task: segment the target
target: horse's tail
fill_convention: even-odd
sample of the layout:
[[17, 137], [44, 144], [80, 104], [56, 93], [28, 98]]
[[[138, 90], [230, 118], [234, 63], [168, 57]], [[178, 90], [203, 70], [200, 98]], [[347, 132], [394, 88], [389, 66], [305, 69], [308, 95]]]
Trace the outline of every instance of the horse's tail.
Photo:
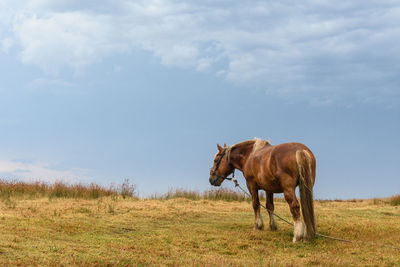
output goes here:
[[298, 168], [299, 178], [299, 186], [301, 207], [303, 218], [306, 228], [306, 233], [305, 238], [310, 239], [314, 237], [316, 232], [315, 218], [314, 214], [313, 195], [313, 171], [311, 166], [312, 162], [312, 159], [308, 151], [304, 150], [297, 150], [296, 153], [296, 159]]

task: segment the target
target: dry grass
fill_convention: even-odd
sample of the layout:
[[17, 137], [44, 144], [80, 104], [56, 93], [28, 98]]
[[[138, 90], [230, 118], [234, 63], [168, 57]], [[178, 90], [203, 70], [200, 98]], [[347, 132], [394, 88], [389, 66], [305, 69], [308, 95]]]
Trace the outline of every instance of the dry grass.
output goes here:
[[[400, 207], [383, 202], [376, 204], [371, 200], [352, 202], [341, 201], [315, 202], [318, 229], [321, 233], [358, 241], [354, 243], [344, 243], [318, 238], [312, 242], [292, 244], [292, 227], [278, 221], [278, 231], [253, 231], [254, 216], [250, 204], [245, 201], [195, 200], [180, 198], [139, 200], [134, 198], [113, 197], [85, 198], [24, 198], [11, 196], [9, 200], [15, 204], [0, 203], [0, 265], [19, 266], [36, 265], [70, 265], [99, 266], [114, 265], [209, 266], [301, 266], [305, 265], [324, 266], [400, 266], [400, 252], [374, 243], [400, 246]], [[276, 212], [286, 218], [291, 218], [287, 203], [277, 201]], [[263, 216], [266, 222], [268, 217], [264, 211]]]
[[4, 201], [9, 200], [11, 197], [16, 198], [30, 198], [30, 199], [43, 197], [56, 198], [77, 198], [96, 199], [100, 197], [117, 196], [119, 195], [123, 197], [136, 197], [135, 185], [129, 183], [127, 178], [122, 184], [116, 187], [114, 185], [107, 188], [93, 183], [89, 184], [68, 184], [60, 181], [52, 184], [41, 182], [33, 182], [29, 183], [20, 181], [16, 181], [0, 180], [0, 198]]

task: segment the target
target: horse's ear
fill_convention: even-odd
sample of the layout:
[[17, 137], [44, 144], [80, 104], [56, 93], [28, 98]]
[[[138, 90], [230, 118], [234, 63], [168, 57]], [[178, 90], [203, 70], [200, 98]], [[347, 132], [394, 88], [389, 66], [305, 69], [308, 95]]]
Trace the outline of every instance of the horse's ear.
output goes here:
[[227, 146], [224, 142], [224, 148], [228, 147]]
[[224, 149], [218, 144], [217, 143], [218, 150], [221, 151]]

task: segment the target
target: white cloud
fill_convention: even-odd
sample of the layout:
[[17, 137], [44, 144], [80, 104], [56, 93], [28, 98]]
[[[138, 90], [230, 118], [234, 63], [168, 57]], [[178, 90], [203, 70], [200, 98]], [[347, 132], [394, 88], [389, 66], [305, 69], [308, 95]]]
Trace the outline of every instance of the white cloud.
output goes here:
[[36, 181], [53, 182], [57, 181], [72, 182], [79, 182], [83, 180], [87, 180], [88, 178], [86, 174], [87, 171], [82, 169], [58, 170], [52, 167], [52, 164], [40, 162], [11, 161], [9, 160], [0, 160], [0, 172], [4, 178], [12, 178], [21, 179], [27, 181]]
[[361, 96], [368, 98], [378, 95], [384, 98], [399, 90], [400, 50], [397, 41], [400, 37], [400, 4], [396, 1], [358, 1], [338, 3], [329, 1], [308, 1], [300, 3], [291, 1], [268, 2], [260, 1], [199, 1], [153, 0], [130, 1], [126, 0], [94, 2], [37, 0], [12, 2], [2, 0], [0, 6], [0, 21], [6, 28], [1, 35], [4, 51], [12, 44], [20, 48], [20, 58], [23, 63], [37, 66], [49, 73], [56, 73], [59, 69], [67, 67], [78, 69], [100, 61], [105, 57], [128, 52], [134, 49], [142, 49], [152, 52], [165, 65], [211, 72], [241, 86], [265, 88], [276, 93], [322, 92], [348, 95], [351, 90], [353, 97]]
[[80, 12], [74, 12], [72, 13], [51, 13], [45, 17], [38, 17], [35, 15], [23, 15], [14, 26], [15, 37], [23, 48], [20, 55], [22, 63], [36, 65], [42, 68], [47, 72], [54, 72], [64, 66], [71, 66], [78, 69], [90, 64], [98, 62], [103, 57], [110, 54], [127, 51], [128, 45], [113, 37], [113, 29], [109, 23], [110, 17], [103, 15], [92, 15]]

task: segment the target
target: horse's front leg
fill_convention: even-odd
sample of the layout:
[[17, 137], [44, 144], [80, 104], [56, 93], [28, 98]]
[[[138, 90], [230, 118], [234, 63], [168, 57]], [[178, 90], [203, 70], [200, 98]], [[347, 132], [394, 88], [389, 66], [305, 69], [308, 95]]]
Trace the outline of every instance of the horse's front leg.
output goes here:
[[258, 230], [262, 230], [263, 228], [263, 222], [262, 217], [260, 211], [260, 205], [258, 192], [258, 188], [254, 185], [251, 184], [247, 184], [247, 185], [252, 197], [252, 205], [254, 210], [255, 216], [255, 229]]
[[270, 230], [272, 231], [276, 231], [277, 229], [277, 225], [275, 220], [275, 216], [273, 214], [274, 210], [273, 193], [267, 193], [266, 196], [266, 206], [268, 210], [270, 222], [269, 221]]

